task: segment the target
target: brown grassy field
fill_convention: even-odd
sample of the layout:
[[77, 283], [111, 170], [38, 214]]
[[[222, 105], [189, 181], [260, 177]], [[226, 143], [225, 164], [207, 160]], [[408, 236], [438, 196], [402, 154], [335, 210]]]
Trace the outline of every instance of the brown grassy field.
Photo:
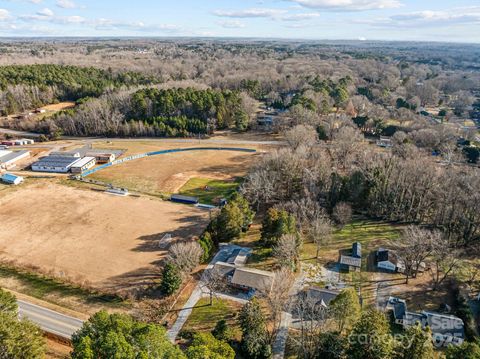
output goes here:
[[159, 265], [167, 253], [168, 247], [160, 246], [159, 241], [166, 233], [171, 233], [175, 241], [201, 234], [208, 221], [208, 212], [193, 207], [147, 198], [119, 197], [89, 190], [84, 190], [59, 184], [58, 179], [37, 181], [28, 183], [14, 191], [0, 191], [0, 260], [21, 267], [31, 268], [35, 271], [98, 289], [114, 292], [137, 288], [150, 284], [158, 278]]
[[[257, 154], [226, 151], [192, 151], [194, 152], [174, 153], [139, 159], [102, 170], [87, 178], [94, 179], [146, 193], [156, 194], [177, 192], [189, 180], [195, 177], [219, 180], [227, 180], [245, 175]], [[94, 145], [98, 148], [126, 149], [125, 156], [153, 151], [176, 148], [207, 147], [240, 147], [251, 148], [251, 146], [244, 146], [221, 144], [222, 145], [201, 144], [165, 142], [144, 142], [140, 141], [132, 142], [120, 141], [122, 142], [102, 142]]]

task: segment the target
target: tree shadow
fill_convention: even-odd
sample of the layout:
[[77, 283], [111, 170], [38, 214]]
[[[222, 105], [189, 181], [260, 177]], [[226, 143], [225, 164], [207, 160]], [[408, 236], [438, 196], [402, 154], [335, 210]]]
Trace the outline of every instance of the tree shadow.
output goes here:
[[[189, 216], [183, 217], [176, 220], [179, 225], [175, 230], [171, 231], [142, 236], [137, 239], [141, 242], [133, 250], [137, 252], [159, 252], [159, 255], [165, 255], [172, 244], [181, 240], [188, 240], [201, 234], [208, 224], [208, 219], [200, 215], [191, 215]], [[165, 238], [167, 234], [171, 236], [171, 239]]]

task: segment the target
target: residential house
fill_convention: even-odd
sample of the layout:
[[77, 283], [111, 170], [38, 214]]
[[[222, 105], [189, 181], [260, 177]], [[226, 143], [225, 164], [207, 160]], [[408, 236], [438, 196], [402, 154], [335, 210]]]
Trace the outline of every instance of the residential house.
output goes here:
[[418, 312], [408, 312], [406, 301], [395, 297], [390, 297], [387, 303], [386, 309], [392, 311], [396, 323], [403, 326], [405, 329], [412, 326], [420, 324], [424, 328], [429, 328], [432, 333], [432, 339], [436, 345], [441, 346], [456, 345], [460, 345], [463, 343], [465, 335], [464, 328], [464, 324], [462, 320], [456, 316], [427, 311]]
[[311, 300], [320, 305], [326, 308], [330, 305], [330, 302], [336, 298], [341, 292], [336, 290], [331, 290], [315, 286], [311, 286], [305, 290], [304, 294], [308, 300]]

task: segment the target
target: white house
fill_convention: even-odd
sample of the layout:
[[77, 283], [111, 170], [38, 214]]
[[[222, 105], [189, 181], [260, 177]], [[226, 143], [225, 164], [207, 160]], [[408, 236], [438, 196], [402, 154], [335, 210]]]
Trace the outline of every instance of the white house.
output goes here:
[[[398, 271], [399, 267], [399, 262], [398, 258], [395, 253], [389, 250], [382, 248], [381, 248], [377, 250], [376, 255], [375, 253], [376, 257], [377, 268], [389, 271], [394, 272]], [[400, 264], [400, 267], [403, 267], [403, 264]]]

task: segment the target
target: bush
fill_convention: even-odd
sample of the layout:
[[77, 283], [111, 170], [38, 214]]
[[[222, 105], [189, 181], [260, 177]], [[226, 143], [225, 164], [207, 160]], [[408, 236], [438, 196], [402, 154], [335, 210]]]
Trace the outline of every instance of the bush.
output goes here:
[[198, 242], [201, 247], [203, 251], [203, 254], [201, 259], [203, 263], [209, 262], [208, 261], [212, 255], [212, 253], [215, 248], [215, 244], [212, 239], [211, 233], [207, 231], [203, 233]]
[[216, 339], [228, 342], [232, 339], [232, 332], [229, 327], [225, 319], [221, 319], [223, 320], [218, 321], [215, 327], [212, 332], [212, 334]]
[[163, 269], [163, 273], [161, 285], [161, 289], [164, 294], [168, 296], [172, 295], [179, 289], [182, 282], [180, 270], [175, 265], [171, 263], [167, 263]]
[[235, 359], [235, 351], [231, 348], [229, 344], [223, 341], [218, 340], [214, 338], [212, 334], [208, 333], [200, 333], [196, 334], [195, 333], [191, 346], [187, 349], [186, 354], [188, 359], [215, 359], [219, 358], [226, 359]]
[[274, 208], [270, 208], [267, 212], [262, 224], [261, 235], [262, 241], [266, 244], [273, 244], [277, 242], [283, 235], [290, 234], [296, 234], [297, 231], [296, 226], [296, 221], [294, 215], [290, 214], [286, 210]]

